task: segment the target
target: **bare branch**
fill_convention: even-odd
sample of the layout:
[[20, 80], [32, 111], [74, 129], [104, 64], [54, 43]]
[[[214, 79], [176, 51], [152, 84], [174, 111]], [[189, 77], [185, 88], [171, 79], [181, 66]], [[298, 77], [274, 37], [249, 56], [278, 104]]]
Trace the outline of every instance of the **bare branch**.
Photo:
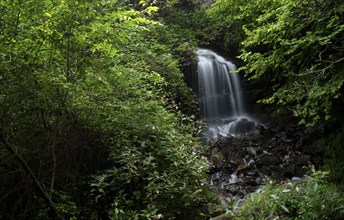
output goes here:
[[10, 144], [4, 136], [1, 129], [0, 130], [0, 140], [11, 154], [17, 159], [33, 180], [40, 193], [41, 193], [43, 198], [54, 212], [54, 213], [59, 220], [64, 220], [64, 217], [61, 216], [56, 208], [54, 203], [53, 203], [51, 198], [48, 194], [44, 189], [42, 185], [37, 178], [34, 173], [30, 166], [27, 163], [21, 155], [17, 152], [17, 148]]

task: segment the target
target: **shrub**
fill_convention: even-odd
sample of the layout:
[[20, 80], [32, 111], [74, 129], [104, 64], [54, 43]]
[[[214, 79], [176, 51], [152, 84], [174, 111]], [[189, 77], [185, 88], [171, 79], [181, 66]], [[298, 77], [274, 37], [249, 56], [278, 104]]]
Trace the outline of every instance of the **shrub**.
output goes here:
[[286, 181], [277, 184], [273, 182], [269, 183], [262, 188], [261, 192], [257, 192], [251, 195], [245, 202], [237, 214], [232, 212], [234, 219], [344, 219], [344, 208], [343, 204], [344, 200], [344, 196], [338, 190], [335, 185], [332, 184], [327, 181], [328, 172], [317, 171], [310, 176], [294, 181]]

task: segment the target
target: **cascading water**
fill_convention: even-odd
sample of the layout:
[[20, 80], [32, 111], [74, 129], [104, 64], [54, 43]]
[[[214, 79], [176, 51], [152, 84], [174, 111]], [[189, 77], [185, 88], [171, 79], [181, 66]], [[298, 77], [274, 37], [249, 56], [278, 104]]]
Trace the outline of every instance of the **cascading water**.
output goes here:
[[254, 127], [255, 122], [245, 114], [244, 105], [239, 77], [234, 64], [226, 60], [222, 57], [211, 51], [206, 49], [198, 49], [196, 53], [198, 58], [198, 99], [201, 111], [208, 125], [209, 129], [207, 133], [207, 137], [214, 137], [218, 135], [224, 136], [235, 135], [241, 133], [246, 133]]

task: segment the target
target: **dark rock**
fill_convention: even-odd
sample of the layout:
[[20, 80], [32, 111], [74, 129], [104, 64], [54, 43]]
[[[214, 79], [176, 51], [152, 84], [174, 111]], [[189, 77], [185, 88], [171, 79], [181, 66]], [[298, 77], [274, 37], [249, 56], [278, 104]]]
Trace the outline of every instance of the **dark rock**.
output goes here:
[[265, 154], [261, 156], [256, 160], [257, 164], [268, 165], [274, 165], [278, 164], [282, 162], [279, 158], [278, 156], [274, 155], [269, 155]]
[[238, 191], [236, 195], [239, 199], [243, 199], [245, 196], [245, 195], [249, 194], [245, 191], [247, 190], [242, 190]]
[[278, 166], [274, 165], [273, 165], [269, 166], [269, 167], [271, 171], [271, 176], [275, 179], [283, 179], [284, 177], [284, 171], [283, 167]]
[[226, 189], [233, 194], [236, 194], [239, 190], [239, 186], [235, 185], [230, 185], [226, 186]]
[[316, 155], [323, 156], [324, 151], [322, 146], [321, 143], [318, 142], [314, 144], [310, 144], [305, 146], [304, 145], [303, 152], [310, 155]]
[[264, 184], [262, 183], [266, 182], [266, 177], [262, 175], [264, 174], [261, 174], [256, 178], [255, 182], [256, 180], [257, 185]]
[[268, 137], [272, 136], [274, 132], [269, 128], [262, 125], [257, 125], [256, 127], [259, 133], [260, 134], [266, 137]]
[[253, 130], [255, 126], [255, 122], [249, 120], [245, 118], [240, 119], [240, 120], [233, 123], [230, 128], [231, 133], [240, 134], [248, 133], [249, 131]]
[[259, 172], [257, 170], [255, 171], [248, 171], [246, 174], [246, 175], [254, 177], [258, 177], [259, 176]]
[[309, 127], [305, 128], [306, 129], [302, 132], [307, 135], [313, 135], [314, 134], [319, 130], [315, 127]]
[[291, 133], [295, 133], [298, 128], [299, 127], [295, 124], [288, 124], [286, 127], [286, 132]]
[[306, 174], [310, 174], [310, 172], [311, 172], [309, 168], [303, 167], [301, 168], [299, 168], [295, 170], [295, 176], [300, 177], [304, 176]]
[[271, 152], [275, 154], [280, 153], [285, 153], [286, 155], [288, 148], [286, 145], [278, 145], [274, 147], [271, 151]]
[[258, 185], [255, 177], [253, 176], [246, 176], [242, 178], [242, 181], [247, 185], [253, 186], [257, 186]]
[[246, 147], [245, 149], [247, 153], [248, 153], [254, 156], [255, 158], [257, 155], [257, 148], [251, 147]]
[[309, 145], [313, 143], [314, 141], [314, 137], [310, 135], [305, 135], [307, 136], [301, 136], [300, 138], [302, 142], [301, 141], [301, 145]]
[[285, 133], [279, 133], [275, 135], [280, 138], [283, 142], [290, 143], [295, 141], [295, 139], [287, 136]]
[[303, 144], [303, 137], [302, 136], [298, 138], [300, 139], [297, 140], [295, 147], [296, 145], [296, 148], [300, 148]]
[[282, 167], [284, 168], [281, 170], [283, 172], [283, 176], [287, 179], [290, 179], [295, 176], [295, 165], [292, 164], [286, 167]]
[[250, 138], [248, 139], [252, 140], [259, 145], [260, 145], [266, 142], [267, 140], [268, 139], [264, 136], [258, 133], [254, 133], [248, 137]]
[[262, 170], [260, 171], [266, 175], [270, 176], [272, 172], [271, 171], [268, 166], [262, 166], [260, 170]]
[[[228, 205], [233, 201], [239, 202], [244, 200], [248, 194], [256, 191], [258, 187], [266, 182], [269, 178], [281, 180], [282, 179], [292, 179], [296, 177], [301, 177], [311, 171], [310, 166], [318, 167], [323, 163], [324, 151], [320, 142], [316, 140], [320, 138], [321, 132], [314, 130], [308, 130], [293, 124], [289, 126], [287, 124], [280, 124], [283, 131], [261, 125], [257, 125], [248, 133], [241, 135], [226, 137], [217, 137], [215, 142], [211, 145], [212, 149], [208, 159], [213, 164], [211, 178], [209, 186], [220, 194], [229, 199]], [[238, 130], [245, 129], [251, 125], [244, 119], [237, 122]]]
[[297, 155], [299, 156], [295, 156], [291, 162], [295, 164], [296, 165], [308, 165], [310, 161], [311, 157], [312, 156], [306, 155]]

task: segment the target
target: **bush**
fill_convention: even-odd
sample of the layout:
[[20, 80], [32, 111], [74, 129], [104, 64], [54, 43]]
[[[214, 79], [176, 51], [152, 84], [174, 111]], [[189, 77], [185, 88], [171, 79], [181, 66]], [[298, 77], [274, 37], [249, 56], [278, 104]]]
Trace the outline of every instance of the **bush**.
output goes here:
[[[207, 204], [211, 201], [211, 196], [207, 187], [201, 185], [200, 179], [205, 178], [205, 173], [207, 169], [206, 160], [201, 157], [202, 148], [196, 139], [186, 133], [189, 128], [177, 125], [177, 119], [172, 114], [152, 102], [150, 106], [138, 105], [136, 110], [133, 106], [126, 111], [118, 112], [119, 116], [111, 120], [118, 135], [112, 136], [113, 143], [108, 143], [113, 146], [111, 155], [116, 166], [95, 177], [92, 185], [92, 192], [96, 207], [99, 213], [104, 213], [112, 219], [153, 219], [163, 215], [165, 219], [200, 219], [202, 214], [202, 207], [206, 208]], [[112, 135], [116, 132], [108, 132]]]

